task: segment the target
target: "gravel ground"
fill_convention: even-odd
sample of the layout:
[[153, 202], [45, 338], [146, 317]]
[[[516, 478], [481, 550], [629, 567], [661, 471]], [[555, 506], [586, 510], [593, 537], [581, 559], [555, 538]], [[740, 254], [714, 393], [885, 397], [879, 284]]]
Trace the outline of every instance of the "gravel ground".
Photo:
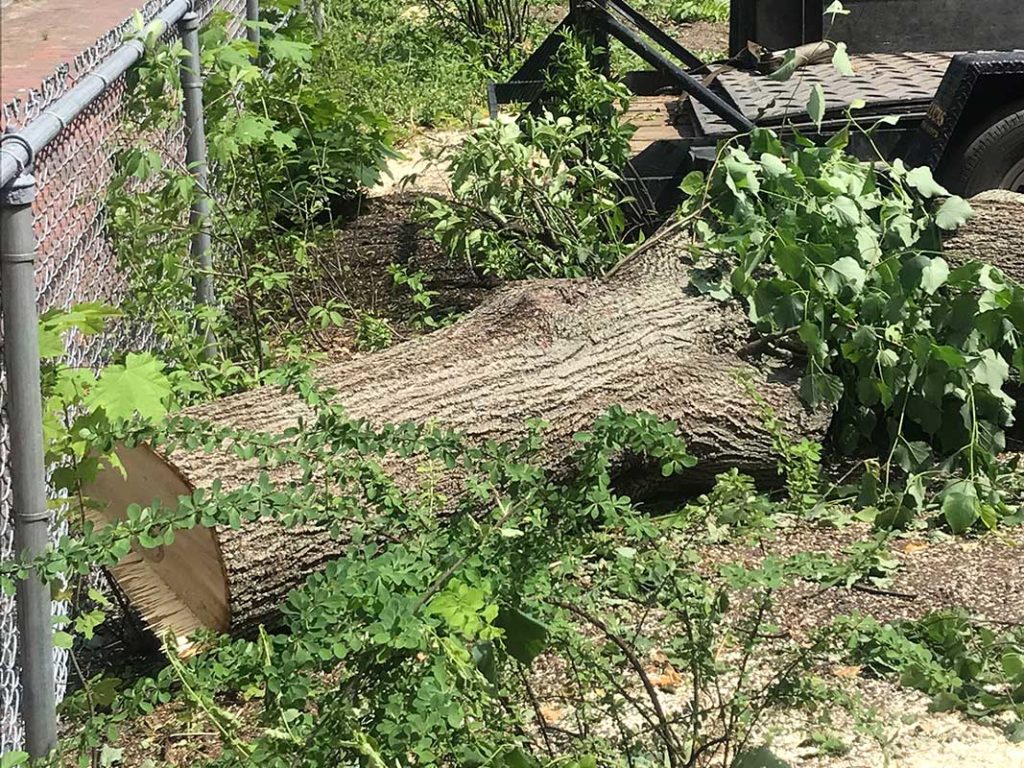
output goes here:
[[865, 703], [877, 708], [877, 720], [884, 731], [883, 743], [855, 734], [848, 721], [841, 737], [850, 751], [840, 756], [820, 755], [815, 747], [806, 743], [807, 727], [796, 717], [778, 717], [770, 721], [764, 732], [778, 756], [801, 768], [1024, 768], [1024, 745], [1010, 743], [998, 729], [980, 724], [956, 712], [938, 713], [928, 712], [928, 696], [882, 681], [860, 679], [851, 687], [863, 696]]

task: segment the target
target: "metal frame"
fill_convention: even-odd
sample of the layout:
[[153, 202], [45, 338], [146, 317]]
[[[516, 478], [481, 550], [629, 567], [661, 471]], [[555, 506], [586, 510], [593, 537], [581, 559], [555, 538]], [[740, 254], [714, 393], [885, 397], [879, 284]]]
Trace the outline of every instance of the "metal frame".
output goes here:
[[[186, 55], [181, 61], [180, 72], [185, 118], [186, 150], [186, 165], [196, 182], [196, 190], [190, 213], [190, 226], [195, 228], [191, 243], [191, 258], [197, 269], [195, 283], [195, 304], [200, 305], [211, 305], [215, 302], [210, 224], [211, 204], [208, 189], [207, 144], [206, 140], [202, 88], [201, 56], [198, 32], [199, 20], [196, 12], [188, 11], [177, 24]], [[207, 361], [217, 356], [217, 345], [208, 327], [204, 332], [205, 337], [204, 354]], [[247, 3], [247, 9], [253, 4]]]
[[[572, 0], [569, 14], [543, 42], [507, 83], [489, 85], [488, 98], [492, 117], [496, 115], [500, 104], [516, 102], [532, 102], [543, 93], [545, 68], [562, 43], [566, 29], [573, 29], [588, 37], [599, 50], [603, 43], [604, 53], [596, 63], [599, 69], [606, 69], [607, 43], [610, 38], [617, 39], [649, 64], [677, 83], [684, 91], [739, 131], [746, 132], [754, 127], [754, 123], [731, 104], [688, 71], [702, 69], [706, 65], [699, 58], [667, 34], [624, 0]], [[644, 35], [652, 41], [653, 45], [644, 40]]]
[[618, 39], [648, 63], [672, 77], [684, 91], [740, 132], [748, 132], [754, 128], [754, 123], [737, 109], [693, 76], [649, 45], [638, 35], [614, 18], [609, 16], [602, 21], [610, 34]]

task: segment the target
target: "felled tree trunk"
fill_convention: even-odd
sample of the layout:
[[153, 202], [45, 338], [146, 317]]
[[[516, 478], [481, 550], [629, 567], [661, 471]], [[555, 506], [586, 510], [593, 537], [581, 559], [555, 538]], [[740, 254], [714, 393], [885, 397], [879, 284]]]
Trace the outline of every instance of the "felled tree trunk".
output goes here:
[[[668, 238], [612, 277], [602, 280], [539, 280], [506, 286], [455, 326], [366, 357], [323, 367], [318, 380], [335, 391], [349, 413], [376, 423], [429, 420], [457, 429], [473, 439], [510, 439], [522, 433], [527, 419], [542, 418], [551, 426], [546, 433], [553, 457], [568, 450], [573, 435], [615, 404], [677, 420], [700, 463], [693, 476], [708, 483], [714, 475], [732, 467], [757, 477], [775, 476], [776, 457], [756, 404], [741, 380], [746, 378], [796, 437], [823, 438], [832, 414], [809, 411], [796, 394], [800, 370], [772, 357], [748, 355], [752, 329], [741, 310], [689, 291], [680, 238]], [[272, 616], [288, 591], [345, 549], [315, 525], [284, 531], [277, 523], [262, 521], [237, 529], [221, 528], [187, 531], [166, 549], [129, 555], [114, 571], [123, 588], [154, 630], [183, 638], [199, 627], [238, 632]], [[226, 453], [178, 452], [164, 456], [144, 446], [120, 452], [129, 475], [126, 481], [114, 470], [102, 474], [88, 495], [107, 503], [104, 518], [118, 518], [130, 503], [173, 502], [178, 496], [220, 480], [227, 490], [253, 480], [252, 466]], [[220, 425], [276, 433], [294, 425], [307, 409], [293, 397], [266, 387], [188, 410], [189, 415]], [[1020, 253], [1019, 230], [1000, 246], [1003, 253]]]

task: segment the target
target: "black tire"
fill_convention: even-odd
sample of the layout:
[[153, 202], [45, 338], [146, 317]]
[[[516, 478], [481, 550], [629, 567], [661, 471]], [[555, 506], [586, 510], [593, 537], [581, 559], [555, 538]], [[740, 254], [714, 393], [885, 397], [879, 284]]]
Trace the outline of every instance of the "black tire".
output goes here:
[[960, 194], [971, 195], [990, 189], [1010, 189], [1024, 193], [1024, 100], [1008, 106], [992, 117], [975, 130], [961, 146], [960, 151], [954, 154], [948, 186]]

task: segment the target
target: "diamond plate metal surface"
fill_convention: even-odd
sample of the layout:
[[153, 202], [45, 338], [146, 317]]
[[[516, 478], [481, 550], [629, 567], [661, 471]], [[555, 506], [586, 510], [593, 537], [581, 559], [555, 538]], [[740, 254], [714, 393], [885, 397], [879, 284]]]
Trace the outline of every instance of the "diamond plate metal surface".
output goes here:
[[[806, 119], [804, 110], [814, 85], [821, 85], [826, 97], [826, 111], [843, 109], [856, 99], [862, 99], [870, 107], [880, 107], [895, 103], [930, 102], [941, 82], [952, 55], [948, 53], [856, 54], [850, 57], [854, 70], [854, 76], [842, 76], [827, 62], [800, 68], [788, 81], [778, 82], [764, 75], [736, 70], [723, 72], [716, 81], [732, 98], [745, 115], [761, 123], [781, 120], [789, 116], [802, 121]], [[710, 134], [728, 132], [728, 126], [704, 107], [692, 100], [694, 110], [702, 130]]]

